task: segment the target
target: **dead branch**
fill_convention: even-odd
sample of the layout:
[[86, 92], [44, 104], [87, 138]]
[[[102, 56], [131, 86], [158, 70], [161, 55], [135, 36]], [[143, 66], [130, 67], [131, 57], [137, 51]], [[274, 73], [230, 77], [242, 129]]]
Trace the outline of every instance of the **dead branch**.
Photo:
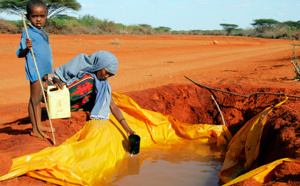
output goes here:
[[222, 113], [218, 104], [213, 95], [211, 95], [211, 99], [214, 101], [221, 116], [224, 127], [225, 126], [225, 122], [224, 117]]
[[249, 98], [251, 96], [260, 94], [273, 95], [288, 97], [291, 97], [300, 98], [300, 96], [292, 95], [277, 93], [261, 92], [257, 92], [251, 93], [247, 95], [242, 95], [234, 93], [231, 92], [218, 89], [215, 89], [201, 84], [197, 83], [191, 79], [186, 76], [184, 77], [186, 78], [195, 84], [199, 86], [207, 89], [221, 92], [231, 94], [237, 96]]
[[299, 68], [298, 68], [293, 60], [291, 60], [291, 63], [294, 65], [294, 69], [295, 68], [298, 75], [300, 75], [300, 71]]

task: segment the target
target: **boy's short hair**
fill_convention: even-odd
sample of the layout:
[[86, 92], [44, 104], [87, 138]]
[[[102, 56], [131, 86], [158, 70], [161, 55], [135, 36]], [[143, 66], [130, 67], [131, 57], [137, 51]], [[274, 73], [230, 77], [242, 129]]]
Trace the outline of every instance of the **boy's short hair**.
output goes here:
[[26, 16], [28, 16], [32, 13], [31, 10], [32, 6], [44, 6], [46, 10], [47, 15], [48, 13], [48, 8], [45, 2], [41, 0], [29, 0], [26, 5], [26, 9], [27, 13]]

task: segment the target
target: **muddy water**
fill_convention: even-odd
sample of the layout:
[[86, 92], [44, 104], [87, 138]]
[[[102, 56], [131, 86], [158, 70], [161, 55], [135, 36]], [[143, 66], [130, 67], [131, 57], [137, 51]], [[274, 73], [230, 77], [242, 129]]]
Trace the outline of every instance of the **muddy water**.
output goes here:
[[159, 185], [166, 186], [164, 185], [180, 186], [184, 185], [195, 186], [216, 186], [220, 185], [218, 174], [222, 166], [224, 158], [224, 149], [217, 149], [213, 146], [208, 145], [193, 141], [187, 141], [181, 144], [163, 145], [157, 145], [153, 147], [141, 149], [140, 153], [136, 155], [127, 154], [120, 166], [119, 172], [115, 175], [114, 180], [108, 185], [115, 186], [139, 185], [148, 186]]

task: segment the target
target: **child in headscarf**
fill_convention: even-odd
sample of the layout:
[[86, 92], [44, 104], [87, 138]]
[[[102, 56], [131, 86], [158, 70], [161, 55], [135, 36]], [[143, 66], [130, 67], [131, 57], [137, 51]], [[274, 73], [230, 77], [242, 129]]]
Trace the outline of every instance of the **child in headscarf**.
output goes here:
[[53, 83], [62, 90], [64, 83], [68, 86], [80, 79], [86, 74], [90, 74], [94, 79], [94, 87], [96, 96], [95, 103], [91, 112], [90, 119], [105, 120], [109, 120], [110, 111], [120, 123], [127, 133], [128, 136], [135, 133], [128, 125], [123, 116], [120, 110], [111, 97], [111, 88], [109, 83], [107, 79], [112, 76], [115, 76], [117, 71], [118, 65], [118, 61], [116, 57], [112, 53], [105, 51], [99, 51], [90, 55], [84, 54], [80, 54], [74, 57], [72, 60], [56, 69], [54, 73]]

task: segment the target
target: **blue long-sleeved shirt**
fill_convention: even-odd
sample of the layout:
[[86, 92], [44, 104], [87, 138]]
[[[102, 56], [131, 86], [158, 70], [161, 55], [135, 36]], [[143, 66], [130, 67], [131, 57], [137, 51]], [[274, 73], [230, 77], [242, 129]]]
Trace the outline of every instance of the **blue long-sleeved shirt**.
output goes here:
[[[39, 73], [41, 78], [45, 75], [48, 74], [53, 74], [53, 61], [51, 48], [49, 42], [49, 37], [47, 33], [42, 29], [40, 30], [36, 28], [32, 25], [30, 24], [27, 30], [30, 38], [32, 41], [32, 47], [36, 61]], [[34, 82], [38, 80], [38, 75], [36, 70], [31, 52], [28, 52], [25, 59], [25, 67], [26, 75], [27, 79], [31, 82]], [[26, 44], [26, 40], [27, 36], [25, 30], [22, 35], [20, 44], [17, 51], [17, 55], [19, 58], [20, 51], [25, 49], [27, 48]]]

